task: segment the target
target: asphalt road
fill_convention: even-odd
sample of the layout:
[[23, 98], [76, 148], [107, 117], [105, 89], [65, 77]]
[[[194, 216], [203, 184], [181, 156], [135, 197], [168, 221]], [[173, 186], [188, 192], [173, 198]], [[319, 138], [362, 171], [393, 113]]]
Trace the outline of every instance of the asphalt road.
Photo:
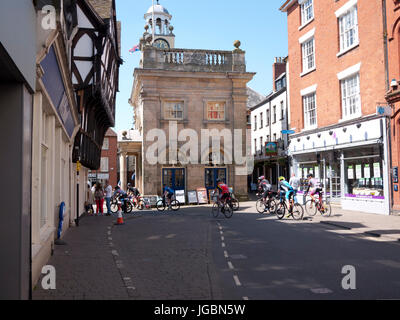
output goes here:
[[[238, 212], [230, 219], [212, 217], [210, 207], [188, 207], [176, 212], [159, 213], [154, 211], [125, 215], [125, 225], [108, 228], [109, 251], [113, 256], [131, 299], [182, 299], [186, 300], [233, 299], [263, 300], [268, 299], [400, 299], [400, 265], [399, 242], [378, 241], [360, 234], [341, 234], [339, 230], [324, 224], [317, 224], [306, 221], [296, 222], [290, 219], [280, 221], [274, 216], [264, 216], [249, 208], [244, 212]], [[342, 279], [347, 275], [342, 273], [342, 268], [349, 265], [355, 268], [355, 289], [342, 289]]]

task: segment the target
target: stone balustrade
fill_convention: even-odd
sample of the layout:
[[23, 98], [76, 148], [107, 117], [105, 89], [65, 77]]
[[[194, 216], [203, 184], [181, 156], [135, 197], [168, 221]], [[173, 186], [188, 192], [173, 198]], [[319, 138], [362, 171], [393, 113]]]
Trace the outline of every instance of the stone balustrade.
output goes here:
[[141, 68], [150, 69], [157, 69], [177, 71], [213, 72], [246, 72], [245, 57], [245, 52], [240, 50], [229, 51], [211, 50], [177, 49], [160, 49], [150, 46], [142, 47], [142, 53]]

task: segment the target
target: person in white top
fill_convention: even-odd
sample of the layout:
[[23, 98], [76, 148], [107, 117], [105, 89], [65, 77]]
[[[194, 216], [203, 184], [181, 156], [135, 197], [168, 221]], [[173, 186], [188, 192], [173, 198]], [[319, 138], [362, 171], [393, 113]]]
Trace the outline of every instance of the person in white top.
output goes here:
[[300, 186], [300, 179], [296, 177], [295, 173], [292, 173], [292, 175], [289, 181], [289, 183], [292, 187], [294, 191], [294, 199], [297, 204], [297, 197], [296, 195]]
[[109, 180], [106, 180], [105, 183], [105, 197], [107, 209], [107, 214], [105, 215], [110, 216], [111, 214], [111, 203], [112, 191], [112, 187], [109, 183]]

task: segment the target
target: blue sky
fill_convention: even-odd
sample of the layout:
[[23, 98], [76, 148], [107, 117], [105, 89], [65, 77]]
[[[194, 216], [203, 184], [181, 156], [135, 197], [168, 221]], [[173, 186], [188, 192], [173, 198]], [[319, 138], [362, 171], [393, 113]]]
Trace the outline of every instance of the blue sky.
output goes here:
[[[242, 41], [241, 49], [246, 50], [247, 71], [257, 73], [249, 85], [253, 89], [265, 95], [271, 91], [272, 85], [272, 66], [274, 57], [287, 56], [287, 25], [286, 14], [279, 11], [279, 7], [283, 4], [284, 0], [203, 0], [199, 1], [177, 0], [160, 0], [160, 4], [166, 8], [172, 16], [171, 23], [174, 27], [174, 33], [176, 37], [176, 48], [234, 50], [233, 43], [236, 39]], [[128, 50], [137, 44], [144, 31], [145, 20], [144, 15], [152, 4], [152, 0], [116, 0], [117, 12], [117, 19], [122, 22], [122, 50], [121, 54], [124, 62], [120, 70], [120, 91], [117, 95], [116, 130], [130, 129], [133, 125], [133, 111], [128, 102], [131, 93], [133, 82], [133, 71], [139, 65], [140, 51], [130, 55]]]

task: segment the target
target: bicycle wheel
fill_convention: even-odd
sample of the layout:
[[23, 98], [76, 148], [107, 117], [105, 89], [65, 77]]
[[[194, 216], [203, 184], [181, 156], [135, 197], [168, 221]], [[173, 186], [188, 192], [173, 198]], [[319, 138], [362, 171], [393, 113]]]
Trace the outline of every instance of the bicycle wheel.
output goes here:
[[239, 209], [239, 201], [237, 199], [233, 199], [231, 200], [232, 206], [234, 211], [238, 211]]
[[117, 202], [113, 202], [112, 204], [111, 202], [111, 206], [110, 209], [111, 207], [111, 212], [113, 213], [117, 213], [118, 211], [118, 204]]
[[298, 220], [302, 220], [304, 213], [303, 207], [298, 203], [296, 203], [293, 205], [292, 214], [293, 219]]
[[309, 216], [315, 216], [315, 215], [317, 211], [317, 207], [314, 201], [310, 199], [311, 200], [306, 201], [305, 205], [304, 206], [306, 211]]
[[214, 218], [217, 218], [219, 213], [219, 205], [218, 203], [214, 203], [214, 204], [212, 208], [212, 214]]
[[272, 199], [270, 199], [267, 203], [266, 210], [268, 210], [269, 214], [273, 214], [276, 213], [277, 208], [278, 204], [276, 200]]
[[129, 201], [128, 200], [125, 204], [125, 212], [127, 213], [131, 213], [133, 209], [132, 203]]
[[143, 210], [145, 206], [144, 207], [144, 202], [142, 201], [140, 201], [137, 206], [138, 211], [139, 210]]
[[231, 218], [233, 214], [233, 209], [232, 205], [231, 205], [227, 203], [225, 203], [223, 213], [226, 218]]
[[159, 200], [156, 204], [156, 206], [157, 210], [161, 212], [165, 210], [166, 206], [163, 200]]
[[171, 209], [174, 211], [178, 211], [180, 207], [180, 204], [178, 200], [172, 200], [171, 203]]
[[331, 211], [332, 211], [330, 203], [323, 202], [322, 206], [320, 210], [321, 215], [328, 217], [331, 215]]
[[286, 211], [286, 206], [284, 202], [279, 202], [276, 209], [276, 214], [278, 218], [278, 219], [282, 219], [285, 215]]
[[266, 206], [263, 200], [264, 199], [258, 199], [256, 202], [256, 210], [260, 213], [262, 214], [263, 213], [266, 211]]

